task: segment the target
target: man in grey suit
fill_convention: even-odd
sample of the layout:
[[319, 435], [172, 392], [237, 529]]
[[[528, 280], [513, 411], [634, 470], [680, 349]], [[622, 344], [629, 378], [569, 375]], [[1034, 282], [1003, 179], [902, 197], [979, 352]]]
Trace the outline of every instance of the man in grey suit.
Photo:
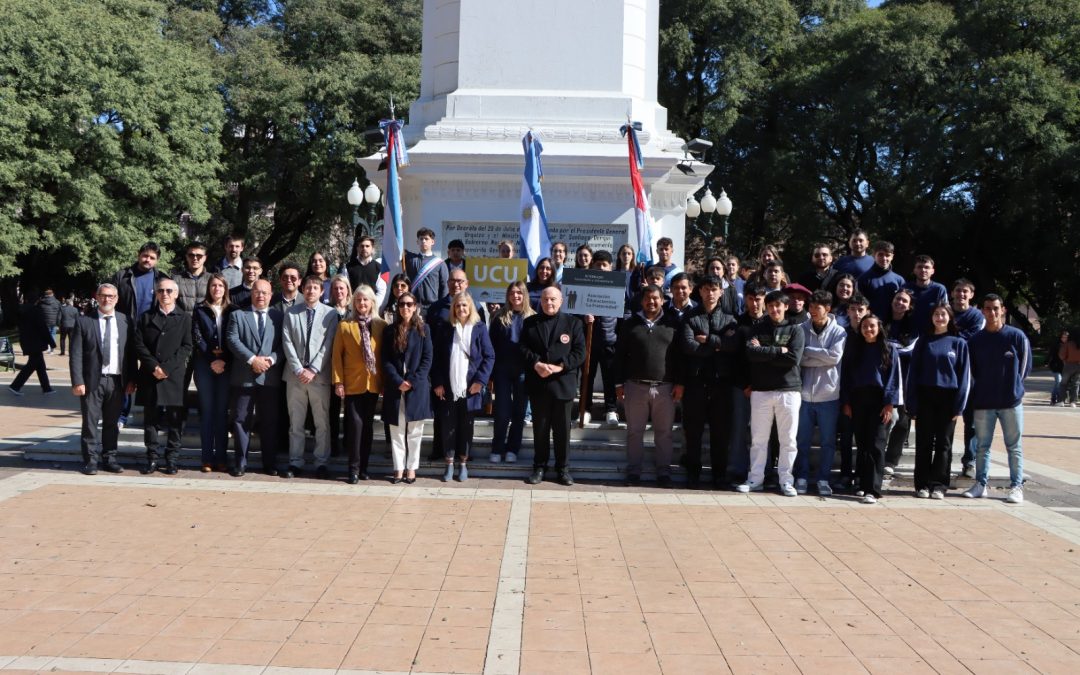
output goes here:
[[[269, 475], [277, 474], [277, 416], [279, 412], [279, 390], [282, 380], [283, 362], [281, 341], [282, 313], [269, 308], [272, 292], [270, 282], [259, 279], [251, 287], [251, 308], [230, 312], [225, 341], [235, 357], [230, 368], [232, 430], [235, 440], [235, 461], [232, 476], [243, 476], [246, 471], [252, 416], [260, 439], [263, 470]], [[282, 469], [280, 474], [285, 475], [287, 470]]]
[[331, 307], [320, 302], [323, 286], [320, 277], [312, 275], [305, 278], [302, 283], [303, 302], [295, 305], [285, 314], [282, 341], [286, 362], [283, 378], [286, 384], [289, 422], [289, 466], [287, 473], [299, 476], [304, 463], [306, 413], [310, 405], [315, 427], [315, 456], [317, 477], [323, 479], [328, 477], [327, 463], [330, 455], [329, 428], [330, 383], [332, 348], [337, 329], [338, 315]]
[[70, 332], [70, 372], [73, 394], [79, 398], [82, 417], [81, 447], [84, 463], [83, 474], [96, 475], [99, 466], [110, 473], [121, 473], [123, 469], [116, 460], [119, 433], [118, 422], [125, 393], [130, 395], [135, 389], [134, 375], [136, 367], [132, 325], [126, 316], [115, 311], [119, 291], [114, 285], [106, 283], [99, 286], [96, 292], [97, 308], [86, 315], [77, 317], [75, 325]]

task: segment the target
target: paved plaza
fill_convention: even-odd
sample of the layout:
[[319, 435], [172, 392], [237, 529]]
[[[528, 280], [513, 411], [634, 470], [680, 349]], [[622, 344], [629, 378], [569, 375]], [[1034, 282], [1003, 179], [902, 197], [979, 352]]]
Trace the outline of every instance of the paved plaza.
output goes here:
[[0, 671], [248, 674], [355, 673], [794, 673], [1080, 673], [1080, 467], [1076, 467], [1080, 410], [1049, 408], [1038, 375], [1025, 414], [1026, 504], [1006, 506], [1000, 479], [987, 500], [916, 500], [901, 476], [877, 506], [861, 506], [852, 499], [627, 488], [599, 483], [531, 488], [518, 481], [477, 479], [451, 487], [423, 477], [413, 486], [247, 477], [241, 480], [183, 470], [176, 478], [77, 473], [77, 465], [23, 461], [22, 451], [48, 439], [78, 433], [60, 357], [47, 357], [61, 393], [45, 399], [32, 383], [21, 400], [0, 393]]

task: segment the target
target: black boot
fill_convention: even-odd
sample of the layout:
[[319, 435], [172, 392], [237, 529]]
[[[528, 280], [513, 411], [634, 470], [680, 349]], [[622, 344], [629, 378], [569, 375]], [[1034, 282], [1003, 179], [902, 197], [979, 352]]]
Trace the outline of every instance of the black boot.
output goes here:
[[539, 484], [544, 481], [545, 471], [545, 467], [534, 467], [532, 474], [526, 479], [526, 483], [533, 485]]

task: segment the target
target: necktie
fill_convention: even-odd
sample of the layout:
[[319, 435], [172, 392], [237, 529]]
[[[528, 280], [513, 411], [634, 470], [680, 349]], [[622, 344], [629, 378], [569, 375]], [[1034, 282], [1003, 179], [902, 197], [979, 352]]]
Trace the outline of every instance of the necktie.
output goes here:
[[265, 332], [265, 316], [264, 312], [259, 311], [261, 312], [257, 312], [258, 334], [260, 341], [264, 340]]
[[306, 325], [306, 339], [304, 360], [305, 366], [310, 364], [310, 355], [311, 337], [315, 313], [315, 309], [307, 308]]
[[105, 368], [111, 365], [111, 350], [112, 328], [112, 316], [105, 316], [105, 329], [103, 341], [103, 349], [102, 364]]

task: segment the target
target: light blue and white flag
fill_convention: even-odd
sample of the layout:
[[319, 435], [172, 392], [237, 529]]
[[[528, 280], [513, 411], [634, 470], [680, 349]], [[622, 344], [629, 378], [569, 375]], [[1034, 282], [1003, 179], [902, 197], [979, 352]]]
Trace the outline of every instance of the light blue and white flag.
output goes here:
[[387, 163], [387, 181], [385, 193], [385, 211], [383, 235], [381, 276], [388, 285], [393, 276], [402, 271], [402, 258], [404, 249], [403, 236], [403, 224], [399, 185], [399, 167], [408, 165], [408, 157], [401, 131], [403, 124], [400, 119], [380, 120], [380, 127], [383, 132], [388, 154]]
[[530, 277], [539, 259], [549, 255], [551, 246], [546, 215], [541, 189], [541, 184], [543, 175], [540, 155], [543, 149], [539, 140], [529, 130], [523, 138], [522, 142], [524, 150], [525, 163], [520, 205], [521, 213], [520, 233], [524, 257], [528, 260]]
[[635, 220], [637, 239], [637, 262], [647, 265], [651, 265], [653, 252], [653, 223], [641, 173], [643, 166], [643, 159], [636, 132], [641, 130], [642, 126], [640, 122], [629, 122], [620, 128], [620, 133], [628, 139], [629, 161], [629, 170], [635, 206]]

